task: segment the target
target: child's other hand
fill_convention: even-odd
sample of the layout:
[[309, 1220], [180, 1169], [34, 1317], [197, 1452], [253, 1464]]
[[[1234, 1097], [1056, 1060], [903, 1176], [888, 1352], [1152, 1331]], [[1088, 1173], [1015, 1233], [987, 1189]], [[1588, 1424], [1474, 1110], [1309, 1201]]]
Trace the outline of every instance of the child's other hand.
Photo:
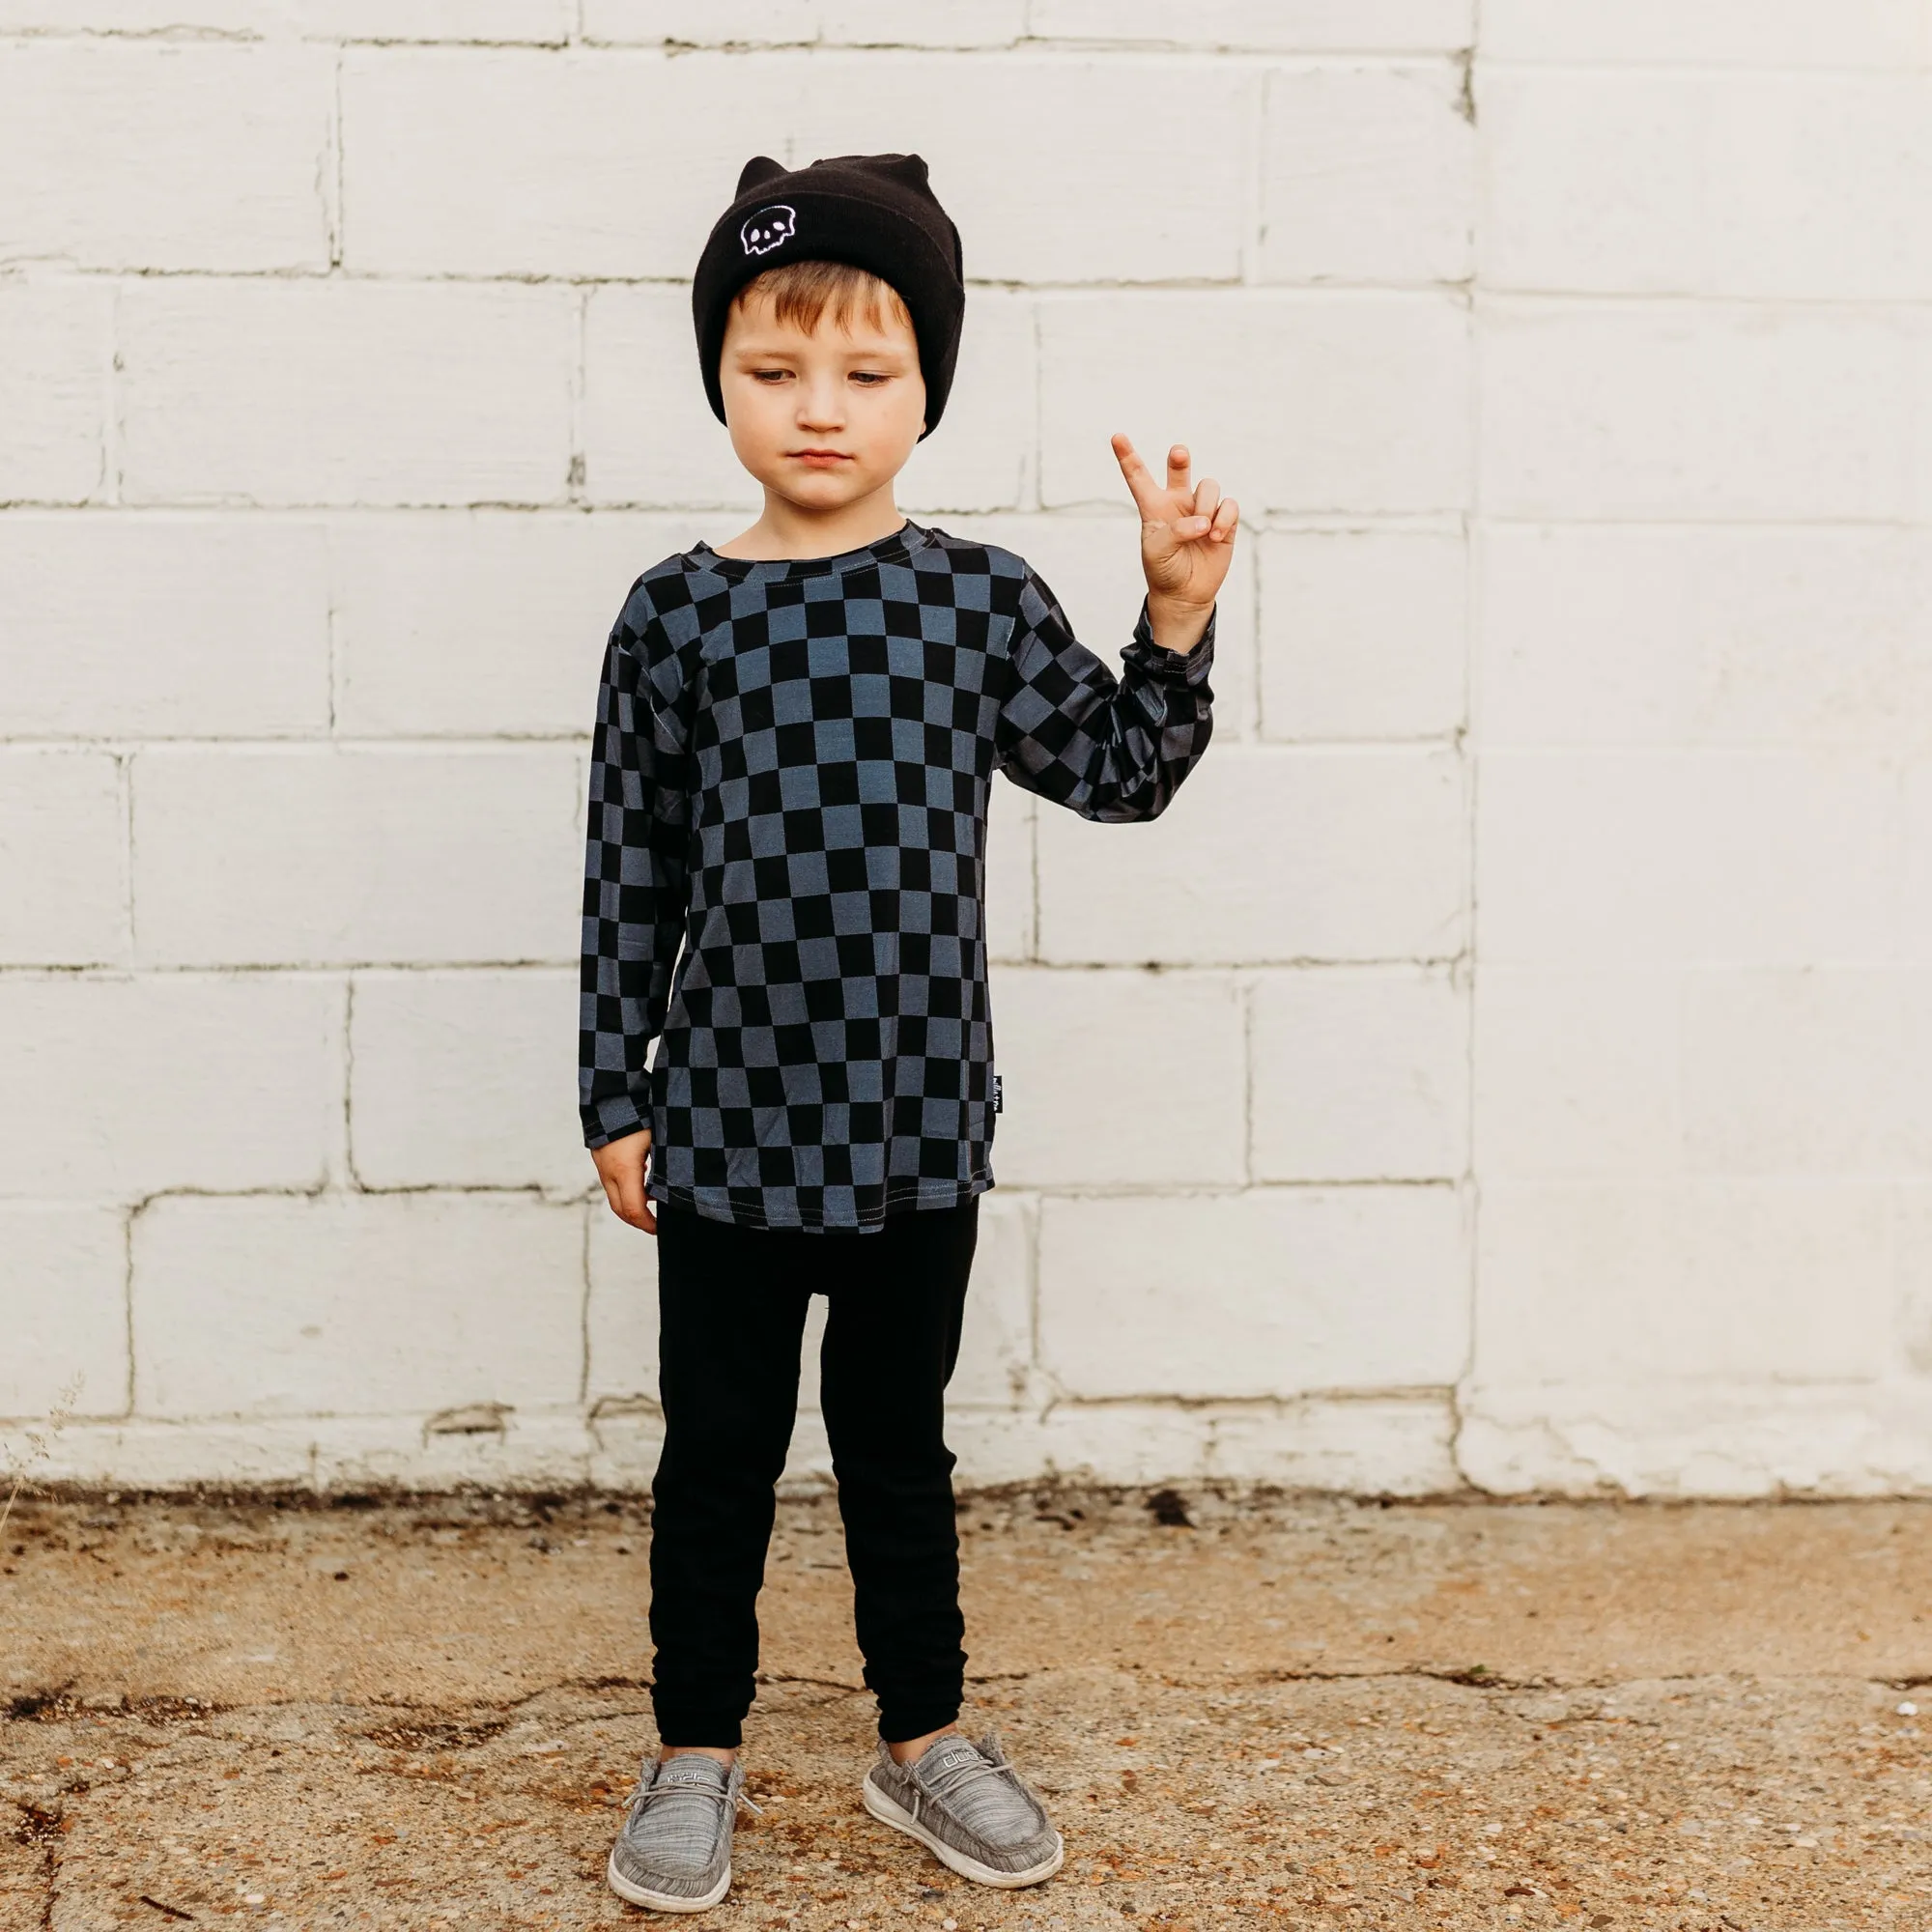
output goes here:
[[590, 1151], [611, 1209], [624, 1223], [655, 1236], [658, 1224], [645, 1192], [645, 1174], [652, 1134], [648, 1128], [611, 1142]]
[[1239, 518], [1236, 500], [1222, 497], [1218, 484], [1209, 477], [1191, 483], [1189, 451], [1178, 443], [1168, 451], [1166, 487], [1158, 485], [1125, 434], [1115, 434], [1111, 444], [1141, 516], [1141, 548], [1154, 639], [1165, 648], [1186, 651], [1199, 640], [1228, 570]]

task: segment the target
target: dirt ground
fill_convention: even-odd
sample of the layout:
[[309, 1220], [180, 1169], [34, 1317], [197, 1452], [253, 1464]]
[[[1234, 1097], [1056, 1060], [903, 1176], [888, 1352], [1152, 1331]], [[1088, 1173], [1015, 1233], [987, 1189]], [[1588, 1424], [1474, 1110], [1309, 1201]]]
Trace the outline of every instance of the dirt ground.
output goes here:
[[[973, 1728], [996, 1727], [1053, 1805], [1068, 1845], [1064, 1874], [1024, 1894], [974, 1889], [864, 1814], [856, 1788], [871, 1750], [835, 1506], [822, 1498], [784, 1505], [764, 1604], [766, 1678], [747, 1735], [751, 1792], [765, 1812], [741, 1822], [733, 1895], [701, 1922], [730, 1928], [1717, 1928], [1932, 1927], [1932, 1505], [1621, 1506], [1366, 1505], [1332, 1499], [1055, 1492], [963, 1504]], [[360, 1498], [315, 1503], [45, 1501], [18, 1508], [0, 1549], [0, 1927], [68, 1932], [244, 1919], [280, 1927], [595, 1928], [645, 1919], [602, 1889], [602, 1863], [640, 1755], [652, 1749], [644, 1628], [647, 1509], [633, 1498]]]

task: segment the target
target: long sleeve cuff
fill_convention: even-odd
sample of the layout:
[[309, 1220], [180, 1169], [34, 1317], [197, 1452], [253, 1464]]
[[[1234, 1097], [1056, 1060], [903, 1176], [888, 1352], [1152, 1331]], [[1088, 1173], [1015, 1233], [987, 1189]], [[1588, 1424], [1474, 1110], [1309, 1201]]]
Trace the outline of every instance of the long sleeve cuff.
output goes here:
[[1195, 686], [1205, 684], [1211, 669], [1219, 604], [1210, 609], [1202, 636], [1186, 654], [1166, 649], [1153, 640], [1148, 598], [1144, 597], [1130, 642], [1122, 652], [1122, 662], [1147, 674], [1170, 682]]
[[628, 1094], [607, 1095], [580, 1108], [586, 1149], [595, 1150], [614, 1141], [652, 1128], [651, 1114]]

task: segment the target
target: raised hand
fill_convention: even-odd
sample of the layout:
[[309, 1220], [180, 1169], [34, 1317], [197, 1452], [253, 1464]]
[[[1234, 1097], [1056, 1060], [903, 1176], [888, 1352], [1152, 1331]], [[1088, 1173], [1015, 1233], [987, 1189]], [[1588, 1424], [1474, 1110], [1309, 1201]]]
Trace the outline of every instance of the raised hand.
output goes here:
[[1179, 443], [1168, 451], [1166, 486], [1158, 484], [1125, 434], [1116, 433], [1110, 442], [1141, 516], [1141, 552], [1156, 642], [1169, 649], [1187, 650], [1197, 641], [1228, 572], [1239, 515], [1236, 500], [1224, 497], [1211, 477], [1191, 482], [1189, 451]]

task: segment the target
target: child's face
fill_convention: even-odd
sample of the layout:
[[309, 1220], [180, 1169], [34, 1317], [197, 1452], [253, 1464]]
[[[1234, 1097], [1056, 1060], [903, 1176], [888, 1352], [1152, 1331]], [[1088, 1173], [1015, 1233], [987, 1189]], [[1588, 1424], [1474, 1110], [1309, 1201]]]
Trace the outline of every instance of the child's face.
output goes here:
[[914, 331], [884, 303], [874, 316], [859, 308], [841, 327], [829, 304], [811, 332], [777, 319], [771, 299], [755, 292], [729, 311], [721, 358], [720, 379], [729, 433], [740, 462], [766, 489], [806, 509], [836, 511], [889, 484], [905, 463], [923, 429], [925, 392]]

